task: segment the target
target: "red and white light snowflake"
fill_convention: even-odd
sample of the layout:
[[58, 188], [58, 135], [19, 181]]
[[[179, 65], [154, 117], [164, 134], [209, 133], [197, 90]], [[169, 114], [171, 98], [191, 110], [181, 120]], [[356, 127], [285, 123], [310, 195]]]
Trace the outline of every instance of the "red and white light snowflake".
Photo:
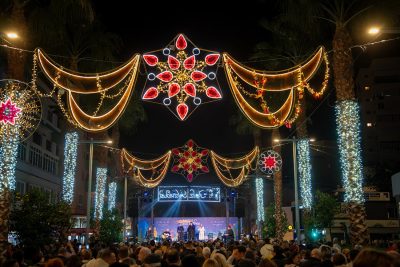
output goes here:
[[179, 34], [165, 49], [144, 54], [143, 58], [146, 64], [147, 80], [145, 88], [142, 97], [143, 100], [162, 103], [166, 106], [182, 121], [186, 119], [200, 104], [221, 99], [222, 95], [218, 88], [216, 76], [218, 62], [220, 58], [220, 53], [199, 49], [182, 34]]
[[280, 170], [282, 165], [282, 160], [280, 155], [276, 152], [272, 150], [268, 150], [268, 151], [261, 153], [259, 159], [258, 164], [261, 171], [269, 175], [271, 175]]
[[7, 102], [0, 102], [0, 122], [6, 124], [8, 123], [13, 125], [15, 124], [15, 120], [17, 119], [19, 114], [22, 110], [22, 109], [16, 106], [17, 105], [13, 103], [9, 97], [6, 101]]
[[200, 174], [209, 172], [209, 169], [207, 165], [207, 160], [209, 152], [208, 149], [204, 149], [196, 145], [193, 140], [189, 140], [183, 147], [177, 148], [172, 149], [172, 153], [174, 160], [173, 166], [171, 170], [172, 172], [181, 174], [181, 175], [185, 176], [188, 182], [192, 182], [195, 177]]

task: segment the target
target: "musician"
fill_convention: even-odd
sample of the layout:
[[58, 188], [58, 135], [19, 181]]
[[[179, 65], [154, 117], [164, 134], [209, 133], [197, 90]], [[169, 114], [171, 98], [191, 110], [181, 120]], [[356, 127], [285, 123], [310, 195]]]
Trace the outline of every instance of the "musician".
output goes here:
[[170, 233], [169, 229], [167, 229], [163, 232], [162, 237], [162, 238], [165, 242], [166, 239], [166, 241], [170, 241], [171, 242], [172, 240], [171, 235], [171, 231]]
[[234, 232], [231, 225], [229, 223], [228, 228], [226, 234], [226, 242], [228, 242], [228, 243], [232, 241], [234, 241]]
[[205, 239], [205, 227], [202, 225], [200, 225], [199, 230], [199, 239], [200, 241], [204, 241]]
[[177, 228], [178, 237], [178, 241], [183, 241], [184, 239], [184, 227], [180, 222], [179, 225]]
[[146, 232], [145, 239], [149, 240], [148, 241], [152, 239], [153, 235], [152, 227], [150, 225], [148, 229]]
[[195, 240], [195, 226], [192, 221], [191, 223], [190, 221], [190, 223], [187, 229], [188, 239], [188, 241], [192, 241]]

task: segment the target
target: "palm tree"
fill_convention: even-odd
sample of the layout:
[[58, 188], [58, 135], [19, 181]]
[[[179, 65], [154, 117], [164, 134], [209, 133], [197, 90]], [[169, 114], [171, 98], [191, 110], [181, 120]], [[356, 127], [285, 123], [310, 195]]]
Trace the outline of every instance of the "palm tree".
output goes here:
[[[362, 198], [362, 183], [363, 179], [361, 157], [359, 153], [360, 145], [358, 124], [359, 124], [358, 104], [355, 96], [354, 83], [353, 57], [352, 52], [353, 40], [350, 29], [352, 24], [356, 24], [357, 20], [369, 17], [374, 13], [387, 18], [398, 10], [399, 1], [387, 1], [369, 0], [365, 1], [329, 0], [320, 1], [314, 0], [300, 0], [296, 1], [282, 1], [282, 6], [285, 12], [282, 16], [288, 24], [302, 32], [311, 32], [307, 37], [311, 36], [315, 38], [322, 37], [322, 32], [328, 35], [327, 39], [332, 40], [333, 56], [333, 74], [337, 100], [336, 111], [338, 116], [337, 123], [339, 138], [339, 149], [343, 173], [343, 181], [346, 193], [345, 199], [349, 208], [351, 242], [354, 244], [367, 242], [368, 237], [367, 228], [365, 222], [365, 210]], [[322, 24], [323, 20], [333, 26], [333, 31]]]

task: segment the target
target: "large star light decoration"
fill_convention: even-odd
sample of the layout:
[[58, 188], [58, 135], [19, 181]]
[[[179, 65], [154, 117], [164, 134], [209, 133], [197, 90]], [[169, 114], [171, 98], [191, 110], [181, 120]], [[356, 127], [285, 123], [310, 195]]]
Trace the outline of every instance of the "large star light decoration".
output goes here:
[[164, 104], [175, 115], [182, 121], [186, 120], [193, 111], [201, 104], [222, 99], [222, 97], [217, 80], [217, 70], [220, 54], [216, 52], [200, 49], [196, 46], [182, 34], [179, 34], [171, 43], [161, 50], [145, 53], [143, 56], [145, 63], [147, 75], [147, 81], [142, 96], [142, 100]]
[[259, 157], [258, 163], [260, 170], [268, 175], [272, 175], [276, 172], [280, 171], [282, 164], [282, 160], [280, 154], [272, 150], [267, 150], [269, 151], [262, 152]]
[[12, 102], [10, 98], [9, 98], [4, 102], [0, 101], [0, 123], [6, 124], [8, 123], [12, 125], [16, 124], [15, 123], [15, 121], [18, 117], [22, 110], [22, 109], [18, 107], [15, 103]]
[[209, 153], [208, 149], [204, 149], [196, 145], [193, 140], [189, 140], [183, 147], [177, 148], [172, 149], [172, 153], [174, 160], [173, 166], [171, 170], [172, 172], [181, 174], [181, 175], [185, 176], [188, 182], [192, 182], [195, 177], [200, 174], [209, 172], [209, 169], [207, 165], [207, 158]]

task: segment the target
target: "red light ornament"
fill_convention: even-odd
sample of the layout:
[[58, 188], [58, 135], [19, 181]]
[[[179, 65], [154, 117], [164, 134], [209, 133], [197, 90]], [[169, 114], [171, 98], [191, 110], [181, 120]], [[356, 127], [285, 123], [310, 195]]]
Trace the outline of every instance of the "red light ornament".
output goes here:
[[201, 104], [221, 99], [222, 97], [216, 77], [218, 65], [217, 63], [220, 59], [220, 53], [200, 49], [196, 46], [182, 34], [180, 34], [163, 49], [147, 53], [143, 55], [147, 74], [146, 86], [143, 90], [142, 99], [146, 101], [150, 101], [164, 104], [178, 119], [182, 121], [186, 120], [193, 111]]
[[15, 124], [15, 120], [17, 119], [19, 114], [21, 113], [22, 109], [16, 106], [17, 105], [13, 103], [9, 97], [6, 101], [7, 102], [0, 102], [0, 123], [7, 124], [7, 123], [13, 125]]
[[276, 172], [280, 171], [282, 164], [282, 160], [280, 154], [272, 150], [267, 150], [269, 151], [262, 152], [259, 157], [258, 163], [259, 167], [260, 170], [268, 175], [272, 175]]
[[207, 161], [209, 150], [200, 147], [195, 144], [193, 140], [189, 140], [183, 147], [177, 148], [172, 149], [172, 154], [174, 161], [173, 166], [171, 169], [172, 172], [181, 174], [186, 178], [188, 182], [192, 182], [197, 175], [210, 172], [207, 165]]

